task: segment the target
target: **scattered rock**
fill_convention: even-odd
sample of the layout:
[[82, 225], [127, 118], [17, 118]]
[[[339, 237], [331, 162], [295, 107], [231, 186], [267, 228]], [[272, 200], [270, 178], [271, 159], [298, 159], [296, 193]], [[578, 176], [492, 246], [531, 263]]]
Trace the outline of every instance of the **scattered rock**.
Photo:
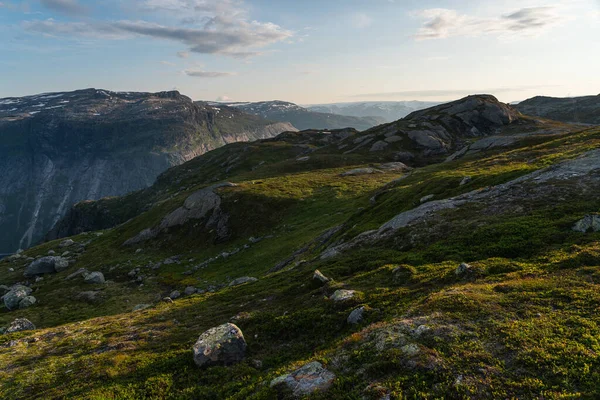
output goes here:
[[63, 240], [59, 245], [59, 247], [63, 248], [71, 246], [75, 243], [72, 239], [65, 239], [67, 240]]
[[409, 265], [400, 265], [392, 270], [392, 274], [395, 282], [400, 283], [404, 283], [410, 280], [416, 272], [415, 268]]
[[311, 158], [308, 156], [303, 156], [305, 157], [300, 157], [296, 159], [297, 161], [304, 162], [309, 160]]
[[82, 275], [86, 275], [90, 272], [85, 268], [81, 268], [69, 275], [65, 278], [65, 280], [69, 280], [79, 276]]
[[186, 295], [191, 295], [196, 293], [197, 291], [198, 290], [194, 287], [189, 286], [185, 288], [184, 293]]
[[319, 270], [315, 270], [313, 276], [313, 280], [316, 280], [324, 284], [325, 284], [331, 281], [331, 279], [322, 274]]
[[365, 310], [365, 306], [361, 306], [361, 307], [354, 309], [350, 314], [347, 319], [347, 323], [352, 324], [356, 324], [360, 323], [363, 319]]
[[586, 233], [587, 232], [596, 232], [600, 231], [600, 215], [591, 214], [584, 216], [584, 218], [576, 222], [572, 229], [573, 231]]
[[174, 300], [180, 297], [181, 295], [181, 293], [177, 290], [175, 290], [170, 293], [169, 298], [172, 300]]
[[164, 297], [162, 300], [163, 302], [168, 303], [173, 303], [173, 299], [169, 297]]
[[68, 268], [69, 264], [68, 260], [62, 257], [58, 256], [47, 256], [38, 259], [34, 261], [26, 267], [24, 274], [25, 277], [31, 277], [36, 275], [40, 275], [48, 273], [55, 273], [60, 272]]
[[23, 309], [28, 308], [35, 304], [37, 300], [36, 299], [34, 296], [26, 296], [26, 297], [22, 299], [19, 303], [19, 309]]
[[11, 290], [3, 296], [3, 300], [5, 305], [8, 310], [14, 310], [18, 308], [21, 301], [27, 297], [32, 291], [32, 289], [22, 285], [16, 285], [11, 288]]
[[134, 312], [144, 310], [149, 308], [152, 306], [149, 304], [139, 304], [135, 306], [134, 307], [132, 311]]
[[421, 198], [420, 201], [421, 204], [425, 203], [431, 200], [435, 197], [432, 193], [431, 195], [428, 195]]
[[95, 303], [99, 301], [101, 296], [100, 292], [96, 291], [85, 291], [77, 294], [75, 297], [76, 300], [83, 301], [89, 303]]
[[245, 276], [247, 277], [241, 277], [236, 279], [229, 283], [229, 287], [241, 285], [247, 283], [252, 283], [258, 281], [258, 279], [253, 277], [249, 277]]
[[466, 176], [461, 180], [460, 185], [461, 186], [465, 185], [471, 182], [472, 181], [472, 177], [470, 176]]
[[136, 249], [135, 254], [138, 254], [142, 252], [143, 250], [141, 248], [137, 248], [139, 249]]
[[334, 302], [342, 302], [347, 301], [353, 299], [356, 295], [356, 291], [352, 290], [351, 290], [340, 289], [335, 291], [331, 298]]
[[385, 141], [376, 141], [372, 146], [369, 151], [371, 152], [375, 152], [382, 151], [389, 145], [389, 143]]
[[292, 373], [276, 378], [270, 382], [270, 387], [276, 387], [282, 385], [286, 386], [293, 391], [294, 396], [299, 397], [306, 396], [314, 392], [327, 390], [332, 384], [336, 377], [335, 374], [324, 368], [320, 362], [314, 361], [303, 366]]
[[50, 256], [52, 256], [56, 254], [57, 253], [53, 250], [49, 250], [47, 254]]
[[473, 269], [474, 268], [470, 265], [466, 263], [462, 263], [456, 268], [455, 273], [455, 274], [460, 276], [472, 271]]
[[401, 162], [387, 162], [389, 163], [384, 163], [379, 165], [379, 168], [388, 171], [408, 171], [412, 169], [405, 164]]
[[374, 168], [366, 167], [368, 168], [358, 168], [350, 170], [340, 174], [340, 176], [351, 176], [366, 175], [371, 174], [382, 173], [383, 172], [379, 170]]
[[35, 330], [36, 328], [34, 324], [30, 321], [28, 319], [22, 318], [18, 318], [11, 323], [7, 329], [6, 328], [5, 334], [23, 331], [30, 330]]
[[103, 284], [105, 283], [105, 279], [102, 273], [97, 271], [93, 272], [91, 272], [85, 275], [84, 276], [84, 282], [90, 284]]
[[229, 365], [236, 363], [244, 359], [247, 345], [242, 332], [235, 324], [227, 323], [216, 327], [212, 328], [203, 333], [193, 347], [194, 361], [200, 367], [212, 365], [216, 364]]

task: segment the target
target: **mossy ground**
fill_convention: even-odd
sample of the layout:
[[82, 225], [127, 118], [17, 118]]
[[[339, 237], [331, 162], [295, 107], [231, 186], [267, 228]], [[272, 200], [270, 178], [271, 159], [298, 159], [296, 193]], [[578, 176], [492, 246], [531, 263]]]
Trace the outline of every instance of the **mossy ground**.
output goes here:
[[[204, 185], [205, 173], [196, 182], [191, 171], [181, 177], [184, 188], [130, 221], [101, 235], [83, 234], [72, 239], [81, 242], [92, 240], [70, 271], [46, 277], [34, 286], [38, 304], [31, 308], [12, 312], [0, 309], [0, 326], [18, 317], [28, 317], [39, 330], [0, 336], [0, 397], [8, 399], [49, 398], [125, 399], [268, 399], [283, 396], [269, 386], [270, 380], [310, 360], [319, 360], [338, 375], [332, 388], [311, 398], [376, 398], [383, 391], [398, 399], [433, 398], [596, 398], [600, 388], [600, 317], [600, 234], [571, 232], [572, 222], [600, 208], [599, 200], [575, 195], [557, 207], [538, 203], [531, 215], [481, 215], [475, 207], [453, 216], [465, 221], [446, 235], [406, 247], [401, 237], [326, 260], [313, 259], [317, 252], [302, 255], [307, 261], [270, 274], [270, 269], [321, 233], [344, 222], [346, 228], [335, 239], [350, 237], [378, 226], [400, 212], [415, 207], [422, 196], [432, 194], [441, 199], [504, 182], [599, 146], [600, 130], [592, 129], [576, 134], [528, 139], [510, 148], [417, 169], [401, 180], [398, 172], [340, 178], [341, 171], [370, 164], [337, 155], [322, 155], [304, 163], [273, 155], [270, 168], [244, 169], [228, 178], [239, 186], [220, 190], [224, 207], [231, 215], [232, 235], [229, 241], [215, 244], [209, 235], [189, 226], [141, 246], [141, 254], [121, 243], [180, 205], [191, 192]], [[204, 330], [231, 320], [241, 328], [248, 343], [247, 361], [230, 367], [196, 368], [190, 347]], [[373, 335], [420, 320], [442, 333], [413, 341], [422, 352], [411, 359], [395, 347], [378, 348]], [[245, 275], [259, 277], [259, 282], [181, 298], [170, 304], [158, 301], [173, 289], [225, 283]], [[66, 282], [63, 276], [81, 267], [104, 272], [112, 283], [98, 287], [83, 284], [82, 279]], [[183, 272], [214, 255], [249, 244], [248, 238], [270, 236], [227, 258], [221, 258], [188, 276]], [[364, 294], [356, 301], [337, 305], [327, 299], [337, 287], [357, 290]], [[22, 264], [1, 261], [2, 284], [22, 281]], [[359, 304], [368, 307], [365, 319], [358, 327], [346, 324], [347, 315]], [[78, 292], [101, 288], [102, 300], [91, 305], [74, 299]], [[182, 264], [163, 265], [156, 271], [143, 266], [180, 253]], [[126, 273], [138, 266], [147, 277], [142, 287], [131, 282]], [[336, 281], [323, 287], [311, 281], [315, 268]], [[59, 244], [57, 240], [26, 251], [29, 256], [45, 254]], [[457, 277], [454, 269], [465, 260], [474, 267], [470, 275]], [[140, 303], [151, 303], [154, 307], [133, 313], [131, 308]], [[458, 185], [465, 175], [474, 178], [466, 185]], [[375, 205], [369, 201], [379, 191]], [[391, 271], [403, 265], [401, 273]]]

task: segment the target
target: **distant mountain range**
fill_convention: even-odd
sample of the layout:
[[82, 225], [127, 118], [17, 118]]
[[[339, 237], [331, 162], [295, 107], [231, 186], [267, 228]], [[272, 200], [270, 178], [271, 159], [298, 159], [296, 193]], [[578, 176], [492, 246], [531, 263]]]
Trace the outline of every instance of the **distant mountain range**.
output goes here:
[[105, 90], [87, 89], [71, 92], [51, 93], [25, 97], [0, 99], [0, 253], [11, 252], [34, 244], [41, 239], [74, 203], [83, 200], [93, 200], [108, 196], [122, 195], [152, 185], [158, 175], [167, 169], [228, 143], [270, 138], [284, 131], [296, 130], [290, 123], [272, 122], [227, 106], [214, 107], [205, 103], [196, 103], [176, 91], [156, 93], [113, 92]]
[[311, 111], [315, 112], [337, 114], [359, 117], [377, 117], [382, 119], [386, 122], [391, 122], [403, 118], [412, 112], [431, 107], [440, 104], [439, 102], [405, 101], [386, 101], [382, 102], [357, 102], [343, 103], [321, 104], [307, 105], [306, 108]]
[[289, 122], [300, 130], [311, 129], [339, 129], [351, 127], [361, 131], [383, 123], [388, 122], [385, 118], [374, 116], [352, 116], [336, 113], [313, 111], [290, 102], [280, 101], [265, 101], [261, 102], [210, 103], [217, 107], [221, 105], [233, 107], [237, 108], [247, 113], [259, 116], [269, 120], [285, 122]]
[[566, 98], [561, 98], [538, 96], [524, 101], [514, 106], [524, 114], [538, 116], [564, 122], [569, 122], [591, 124], [595, 125], [600, 124], [600, 95], [589, 96]]

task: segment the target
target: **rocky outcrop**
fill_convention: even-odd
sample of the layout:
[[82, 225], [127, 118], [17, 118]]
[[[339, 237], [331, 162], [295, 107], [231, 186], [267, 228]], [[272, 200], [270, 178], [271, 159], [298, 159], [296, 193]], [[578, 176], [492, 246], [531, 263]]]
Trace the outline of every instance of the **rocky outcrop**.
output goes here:
[[174, 227], [184, 225], [191, 220], [205, 220], [204, 227], [209, 230], [214, 229], [216, 233], [216, 238], [218, 241], [226, 239], [229, 234], [228, 223], [229, 217], [221, 208], [221, 197], [214, 191], [223, 187], [233, 187], [237, 185], [228, 182], [224, 182], [200, 190], [192, 194], [185, 200], [183, 205], [164, 217], [160, 224], [152, 228], [147, 228], [134, 237], [126, 241], [123, 245], [131, 245], [146, 241], [155, 238], [162, 232]]
[[247, 345], [241, 330], [235, 324], [227, 323], [210, 329], [202, 334], [193, 347], [194, 361], [199, 367], [214, 365], [230, 365], [238, 362], [244, 359]]
[[539, 96], [523, 101], [515, 106], [517, 109], [525, 114], [546, 118], [558, 121], [574, 123], [592, 124], [596, 125], [600, 124], [600, 95], [590, 96], [564, 98], [559, 98]]
[[[227, 143], [269, 138], [288, 130], [296, 130], [291, 124], [271, 122], [229, 107], [213, 107], [206, 104], [196, 104], [178, 92], [144, 93], [121, 93], [92, 89], [65, 93], [54, 93], [18, 98], [0, 99], [0, 225], [0, 253], [9, 253], [19, 248], [25, 248], [41, 240], [48, 231], [55, 226], [74, 204], [80, 201], [124, 194], [150, 186], [163, 171]], [[78, 228], [63, 223], [57, 226], [49, 238], [54, 238], [75, 234]]]
[[294, 396], [298, 397], [302, 397], [318, 391], [325, 391], [331, 386], [336, 377], [335, 374], [323, 367], [320, 362], [315, 361], [307, 364], [289, 374], [278, 377], [271, 381], [270, 386], [275, 388], [283, 386], [292, 391]]

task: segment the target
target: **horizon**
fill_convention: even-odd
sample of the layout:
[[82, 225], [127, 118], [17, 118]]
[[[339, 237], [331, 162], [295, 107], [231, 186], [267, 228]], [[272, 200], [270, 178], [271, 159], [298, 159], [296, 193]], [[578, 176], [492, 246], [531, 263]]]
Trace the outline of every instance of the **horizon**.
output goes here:
[[540, 95], [554, 97], [577, 97], [600, 91], [600, 80], [594, 67], [600, 64], [600, 55], [592, 51], [600, 34], [600, 0], [554, 1], [455, 1], [333, 0], [325, 4], [312, 0], [299, 5], [292, 1], [270, 2], [266, 0], [111, 0], [104, 2], [85, 0], [57, 0], [21, 1], [0, 1], [0, 47], [5, 55], [0, 62], [0, 74], [12, 77], [0, 82], [0, 97], [17, 97], [46, 92], [64, 92], [89, 87], [99, 87], [107, 90], [156, 92], [175, 89], [194, 99], [208, 101], [263, 101], [280, 98], [298, 104], [317, 104], [395, 101], [424, 101], [445, 102], [477, 93], [490, 93], [507, 104]]

